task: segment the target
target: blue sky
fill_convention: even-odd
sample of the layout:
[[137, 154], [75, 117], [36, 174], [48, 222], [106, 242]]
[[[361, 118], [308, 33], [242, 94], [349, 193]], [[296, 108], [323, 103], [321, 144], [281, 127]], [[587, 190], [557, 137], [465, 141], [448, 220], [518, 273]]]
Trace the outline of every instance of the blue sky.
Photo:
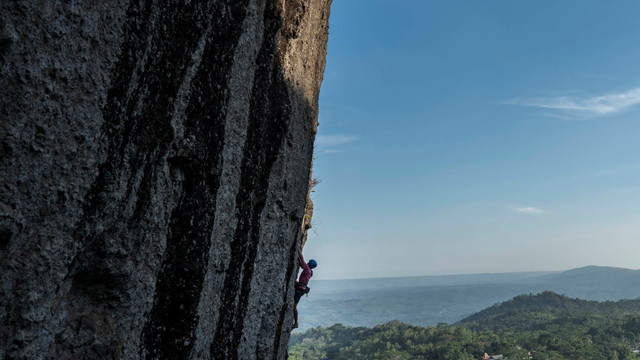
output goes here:
[[326, 70], [320, 96], [320, 117], [313, 174], [322, 181], [314, 191], [315, 215], [305, 255], [319, 261], [316, 279], [567, 269], [587, 265], [601, 265], [639, 268], [640, 233], [640, 1], [506, 1], [446, 0], [417, 1], [333, 0]]

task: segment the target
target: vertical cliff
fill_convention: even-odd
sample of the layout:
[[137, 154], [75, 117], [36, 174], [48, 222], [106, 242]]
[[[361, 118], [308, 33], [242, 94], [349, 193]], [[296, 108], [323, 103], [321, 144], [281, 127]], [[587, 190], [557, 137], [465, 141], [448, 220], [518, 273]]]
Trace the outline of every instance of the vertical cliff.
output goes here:
[[207, 1], [119, 0], [92, 1], [6, 0], [0, 7], [0, 359], [284, 359], [292, 320], [293, 282], [297, 271], [296, 252], [301, 240], [318, 109], [318, 95], [324, 69], [330, 0], [211, 0]]

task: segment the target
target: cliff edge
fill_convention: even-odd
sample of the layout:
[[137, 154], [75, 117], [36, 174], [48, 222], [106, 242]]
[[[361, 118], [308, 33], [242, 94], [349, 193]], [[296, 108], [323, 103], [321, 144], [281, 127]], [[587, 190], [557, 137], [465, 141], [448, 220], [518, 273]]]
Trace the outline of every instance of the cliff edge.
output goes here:
[[296, 255], [301, 239], [318, 111], [318, 96], [324, 70], [330, 0], [319, 0], [101, 1], [8, 0], [0, 4], [0, 336], [0, 359], [284, 359], [292, 320], [293, 284], [297, 268]]

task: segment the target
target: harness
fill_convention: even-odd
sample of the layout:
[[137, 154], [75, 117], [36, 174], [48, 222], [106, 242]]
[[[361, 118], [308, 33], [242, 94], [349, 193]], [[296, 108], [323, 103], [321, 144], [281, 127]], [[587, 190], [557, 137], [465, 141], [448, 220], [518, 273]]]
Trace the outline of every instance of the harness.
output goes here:
[[311, 288], [306, 284], [296, 281], [294, 286], [305, 291], [306, 295], [307, 294], [309, 293]]

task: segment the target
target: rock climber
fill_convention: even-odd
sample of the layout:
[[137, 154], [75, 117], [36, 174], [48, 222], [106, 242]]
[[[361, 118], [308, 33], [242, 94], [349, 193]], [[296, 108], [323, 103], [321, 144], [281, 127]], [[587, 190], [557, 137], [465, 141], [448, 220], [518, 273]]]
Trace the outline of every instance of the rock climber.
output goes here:
[[310, 290], [308, 283], [310, 279], [313, 275], [313, 268], [317, 267], [317, 262], [312, 259], [307, 263], [305, 263], [303, 255], [301, 249], [298, 253], [298, 259], [299, 265], [303, 270], [299, 276], [298, 280], [295, 284], [294, 309], [294, 321], [293, 328], [298, 328], [298, 316], [297, 305], [300, 299], [304, 294], [308, 294]]

